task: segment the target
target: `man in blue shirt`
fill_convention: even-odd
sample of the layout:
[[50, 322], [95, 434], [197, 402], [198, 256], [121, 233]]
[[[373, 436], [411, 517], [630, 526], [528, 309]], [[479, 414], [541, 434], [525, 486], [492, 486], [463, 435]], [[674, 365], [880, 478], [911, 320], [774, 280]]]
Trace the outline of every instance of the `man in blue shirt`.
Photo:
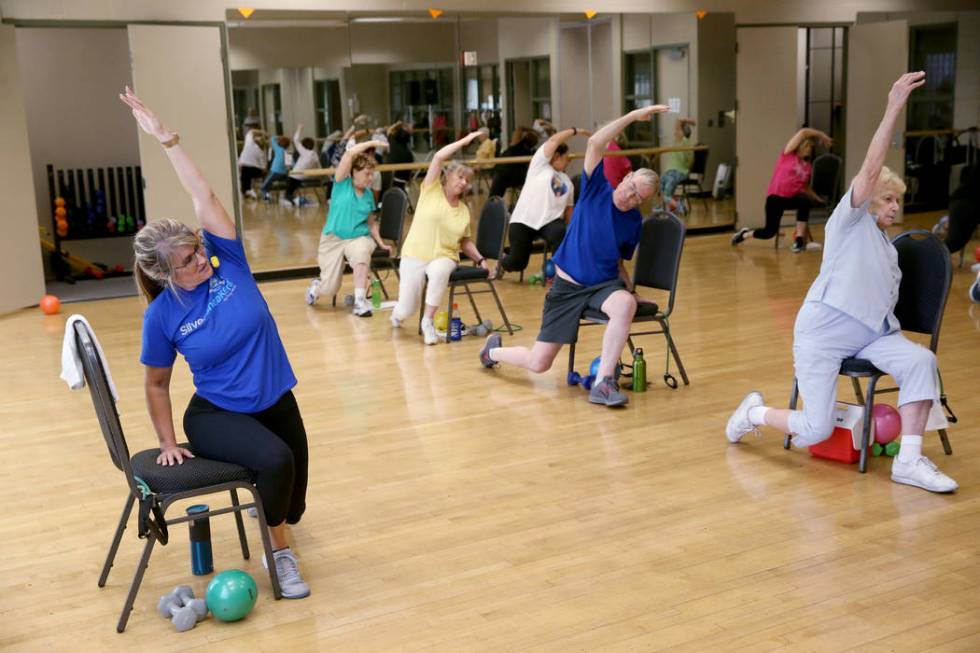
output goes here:
[[637, 207], [657, 194], [660, 183], [656, 173], [648, 169], [640, 169], [628, 174], [614, 190], [607, 181], [603, 169], [603, 157], [608, 144], [632, 122], [651, 119], [653, 114], [668, 111], [668, 106], [655, 105], [635, 110], [606, 125], [589, 139], [584, 161], [582, 190], [565, 237], [553, 259], [556, 267], [555, 282], [545, 299], [541, 330], [533, 347], [501, 347], [502, 341], [500, 334], [489, 335], [480, 356], [481, 363], [488, 368], [500, 363], [509, 363], [539, 373], [547, 371], [564, 344], [576, 343], [580, 317], [586, 308], [602, 310], [609, 318], [603, 338], [602, 353], [598, 374], [589, 395], [589, 402], [610, 406], [624, 406], [629, 399], [620, 391], [614, 375], [614, 370], [626, 342], [637, 304], [623, 259], [631, 259], [640, 237], [642, 216]]

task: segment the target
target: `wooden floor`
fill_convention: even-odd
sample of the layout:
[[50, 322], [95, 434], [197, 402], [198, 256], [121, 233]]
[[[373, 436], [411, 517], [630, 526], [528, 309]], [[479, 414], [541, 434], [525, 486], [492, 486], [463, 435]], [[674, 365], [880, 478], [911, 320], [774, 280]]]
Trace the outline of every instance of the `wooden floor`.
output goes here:
[[[956, 269], [938, 357], [958, 423], [949, 430], [955, 455], [944, 457], [935, 434], [927, 434], [925, 449], [963, 488], [950, 497], [890, 483], [888, 462], [872, 458], [869, 473], [783, 448], [774, 432], [730, 446], [722, 433], [731, 409], [753, 387], [779, 406], [788, 400], [793, 319], [821, 258], [753, 241], [733, 250], [724, 234], [688, 239], [673, 326], [692, 384], [672, 391], [659, 382], [664, 347], [659, 335], [645, 338], [652, 387], [620, 412], [587, 404], [584, 391], [564, 385], [564, 364], [539, 377], [511, 368], [484, 370], [476, 362], [480, 341], [424, 348], [411, 328], [393, 334], [385, 314], [361, 320], [340, 309], [304, 306], [305, 280], [262, 284], [299, 380], [296, 392], [310, 437], [311, 479], [307, 513], [292, 535], [313, 594], [307, 600], [274, 602], [259, 559], [241, 560], [230, 517], [212, 519], [215, 567], [246, 569], [259, 582], [260, 602], [245, 621], [229, 625], [211, 620], [180, 634], [154, 612], [157, 597], [184, 582], [202, 594], [208, 579], [191, 576], [186, 531], [175, 526], [169, 546], [157, 548], [125, 634], [114, 628], [142, 543], [129, 528], [105, 589], [95, 584], [124, 496], [123, 478], [109, 462], [87, 391], [71, 393], [58, 378], [64, 315], [45, 317], [35, 308], [0, 318], [5, 370], [0, 379], [0, 421], [4, 443], [0, 464], [5, 515], [0, 525], [0, 649], [22, 651], [137, 650], [190, 651], [980, 651], [980, 403], [977, 398], [980, 357], [980, 306], [968, 303], [969, 268]], [[133, 298], [78, 304], [100, 336], [120, 392], [123, 422], [133, 451], [156, 444], [145, 411], [138, 360], [142, 306]], [[506, 279], [499, 284], [506, 307], [523, 331], [506, 342], [532, 343], [545, 291]], [[192, 391], [187, 367], [178, 362], [172, 386], [178, 417]], [[599, 350], [600, 329], [583, 331], [580, 370]], [[260, 547], [255, 521], [247, 524], [253, 552]]]
[[[269, 202], [242, 199], [244, 242], [253, 270], [258, 271], [280, 270], [317, 265], [317, 248], [327, 209], [322, 205], [301, 208], [281, 207], [277, 201]], [[690, 213], [683, 218], [688, 229], [718, 229], [732, 226], [734, 222], [734, 200], [730, 198], [721, 201], [710, 199], [706, 201], [696, 200], [691, 202]], [[468, 198], [474, 235], [480, 212], [487, 199], [486, 191], [481, 188], [481, 194], [472, 194]], [[417, 200], [418, 190], [417, 185], [410, 191], [412, 206]], [[406, 218], [405, 235], [411, 223], [411, 213]], [[305, 190], [306, 197], [312, 199], [316, 198], [312, 190]], [[644, 215], [649, 213], [653, 206], [644, 206]]]

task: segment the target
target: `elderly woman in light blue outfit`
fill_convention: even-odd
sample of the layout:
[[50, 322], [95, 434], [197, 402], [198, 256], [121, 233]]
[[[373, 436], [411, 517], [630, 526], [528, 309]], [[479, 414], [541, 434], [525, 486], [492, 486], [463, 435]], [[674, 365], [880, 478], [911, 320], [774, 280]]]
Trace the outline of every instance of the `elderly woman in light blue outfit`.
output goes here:
[[935, 492], [953, 492], [959, 485], [922, 454], [922, 437], [931, 406], [939, 400], [936, 381], [936, 358], [931, 351], [904, 338], [894, 312], [901, 276], [895, 249], [884, 230], [893, 224], [906, 186], [898, 176], [883, 165], [894, 128], [911, 91], [924, 84], [925, 72], [903, 74], [890, 90], [885, 114], [872, 140], [861, 168], [827, 224], [824, 256], [820, 271], [797, 317], [794, 332], [794, 366], [805, 408], [801, 411], [765, 407], [760, 392], [748, 393], [727, 423], [726, 436], [732, 442], [738, 442], [743, 435], [764, 424], [790, 434], [794, 445], [804, 448], [827, 439], [832, 433], [837, 381], [841, 362], [850, 356], [870, 360], [877, 368], [894, 377], [900, 386], [899, 407], [903, 425], [899, 453], [892, 463], [891, 480]]

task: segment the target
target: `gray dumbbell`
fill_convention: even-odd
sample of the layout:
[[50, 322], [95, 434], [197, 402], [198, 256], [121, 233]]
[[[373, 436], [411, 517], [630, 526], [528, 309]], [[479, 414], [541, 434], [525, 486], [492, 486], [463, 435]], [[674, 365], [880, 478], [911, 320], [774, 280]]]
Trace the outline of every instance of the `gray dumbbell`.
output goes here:
[[161, 597], [157, 605], [157, 612], [164, 618], [170, 618], [173, 625], [178, 632], [183, 632], [194, 628], [197, 622], [205, 618], [207, 614], [206, 600], [194, 598], [192, 589], [187, 586], [179, 586], [170, 593]]
[[484, 337], [493, 332], [493, 324], [489, 319], [485, 319], [482, 323], [468, 327], [466, 331], [467, 335], [470, 335], [478, 337]]
[[345, 295], [344, 300], [344, 302], [345, 306], [350, 307], [354, 306], [355, 302], [355, 297], [352, 295]]

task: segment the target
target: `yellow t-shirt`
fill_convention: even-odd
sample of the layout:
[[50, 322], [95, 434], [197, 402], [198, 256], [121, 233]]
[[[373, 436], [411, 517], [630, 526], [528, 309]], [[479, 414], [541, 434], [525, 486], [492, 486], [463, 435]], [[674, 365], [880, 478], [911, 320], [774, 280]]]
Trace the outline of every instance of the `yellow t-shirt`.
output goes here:
[[470, 213], [467, 205], [461, 200], [455, 208], [448, 203], [440, 181], [428, 184], [423, 182], [418, 202], [410, 229], [402, 248], [401, 255], [428, 261], [441, 257], [446, 257], [459, 262], [460, 239], [471, 238]]

